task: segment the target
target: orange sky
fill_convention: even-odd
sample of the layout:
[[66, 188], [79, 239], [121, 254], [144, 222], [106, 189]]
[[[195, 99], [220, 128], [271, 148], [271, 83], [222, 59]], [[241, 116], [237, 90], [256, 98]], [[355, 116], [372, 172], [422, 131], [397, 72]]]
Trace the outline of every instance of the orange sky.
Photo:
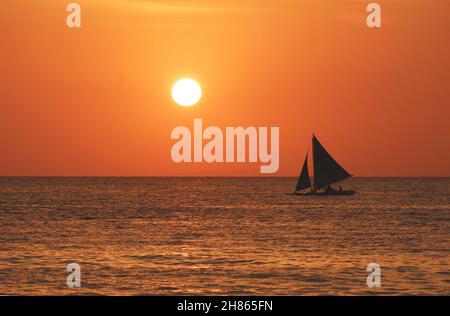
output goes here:
[[[280, 176], [297, 175], [313, 132], [337, 159], [355, 176], [450, 176], [450, 82], [449, 1], [401, 0], [379, 1], [383, 9], [383, 29], [370, 29], [365, 25], [367, 1], [355, 0], [175, 0], [77, 0], [82, 8], [82, 29], [67, 29], [65, 7], [70, 1], [3, 0], [0, 7], [0, 175], [127, 176], [215, 176], [232, 175], [259, 176], [259, 164], [175, 164], [170, 157], [172, 128], [184, 125], [192, 128], [193, 118], [202, 118], [205, 126], [280, 126]], [[197, 79], [203, 87], [204, 97], [194, 108], [178, 108], [170, 98], [170, 89], [174, 81], [185, 76]]]

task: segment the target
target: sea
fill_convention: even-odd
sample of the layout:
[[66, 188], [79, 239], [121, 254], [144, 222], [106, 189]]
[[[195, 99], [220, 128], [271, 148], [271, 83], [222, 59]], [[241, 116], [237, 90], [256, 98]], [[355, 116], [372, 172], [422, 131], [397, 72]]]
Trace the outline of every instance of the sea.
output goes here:
[[[295, 186], [296, 178], [128, 178], [0, 177], [0, 295], [314, 295], [450, 295], [450, 178], [354, 178], [341, 184], [344, 188], [358, 190], [355, 196], [288, 196]], [[68, 266], [72, 262], [79, 266], [79, 287], [68, 287], [74, 276]]]

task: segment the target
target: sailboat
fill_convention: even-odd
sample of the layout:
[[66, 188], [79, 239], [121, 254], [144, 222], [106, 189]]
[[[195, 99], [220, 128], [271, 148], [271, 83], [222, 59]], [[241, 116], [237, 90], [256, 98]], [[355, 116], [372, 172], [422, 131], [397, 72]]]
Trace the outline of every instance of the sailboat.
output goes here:
[[355, 191], [349, 190], [345, 191], [339, 186], [338, 190], [332, 188], [331, 185], [351, 177], [352, 175], [347, 172], [343, 167], [338, 164], [322, 145], [317, 138], [313, 134], [312, 141], [314, 171], [313, 184], [311, 181], [308, 169], [308, 152], [306, 155], [300, 175], [296, 187], [295, 192], [288, 194], [291, 195], [351, 195], [355, 194]]

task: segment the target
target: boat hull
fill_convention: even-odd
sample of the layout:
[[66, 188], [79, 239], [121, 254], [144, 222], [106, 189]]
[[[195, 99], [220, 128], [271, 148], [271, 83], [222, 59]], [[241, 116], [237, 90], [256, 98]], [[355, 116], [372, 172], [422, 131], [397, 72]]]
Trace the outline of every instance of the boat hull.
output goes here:
[[351, 196], [355, 194], [357, 192], [352, 190], [351, 190], [348, 190], [344, 191], [331, 191], [325, 192], [327, 191], [319, 192], [300, 192], [288, 193], [288, 195], [303, 196]]

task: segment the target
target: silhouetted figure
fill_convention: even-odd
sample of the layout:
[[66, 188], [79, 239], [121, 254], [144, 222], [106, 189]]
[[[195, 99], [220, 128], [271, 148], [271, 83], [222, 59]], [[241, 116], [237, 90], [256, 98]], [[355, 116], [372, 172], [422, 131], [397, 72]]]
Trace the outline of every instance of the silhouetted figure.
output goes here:
[[334, 190], [331, 186], [327, 186], [326, 188], [326, 192], [333, 192]]

